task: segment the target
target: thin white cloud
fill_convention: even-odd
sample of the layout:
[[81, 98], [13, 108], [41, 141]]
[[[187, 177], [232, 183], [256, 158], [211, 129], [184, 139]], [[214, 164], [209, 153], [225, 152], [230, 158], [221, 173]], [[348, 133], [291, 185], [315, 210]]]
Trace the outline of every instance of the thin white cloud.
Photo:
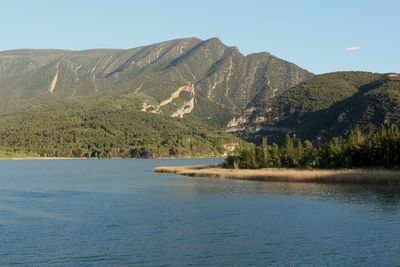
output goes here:
[[359, 46], [350, 46], [352, 47], [347, 47], [346, 50], [349, 51], [357, 51], [361, 49], [361, 47]]

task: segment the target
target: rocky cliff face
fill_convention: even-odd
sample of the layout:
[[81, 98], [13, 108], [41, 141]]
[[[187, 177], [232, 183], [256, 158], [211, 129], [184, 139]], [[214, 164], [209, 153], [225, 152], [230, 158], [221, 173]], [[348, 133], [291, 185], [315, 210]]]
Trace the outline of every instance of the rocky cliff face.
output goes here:
[[312, 74], [291, 63], [285, 61], [266, 53], [260, 53], [243, 56], [236, 47], [228, 47], [216, 38], [203, 41], [197, 38], [186, 38], [125, 50], [110, 50], [102, 49], [82, 51], [42, 50], [20, 50], [0, 52], [0, 112], [7, 112], [32, 105], [45, 104], [56, 100], [91, 97], [96, 98], [117, 96], [128, 97], [137, 104], [137, 110], [177, 117], [189, 117], [219, 127], [223, 126], [250, 103], [278, 95], [285, 90], [312, 77]]

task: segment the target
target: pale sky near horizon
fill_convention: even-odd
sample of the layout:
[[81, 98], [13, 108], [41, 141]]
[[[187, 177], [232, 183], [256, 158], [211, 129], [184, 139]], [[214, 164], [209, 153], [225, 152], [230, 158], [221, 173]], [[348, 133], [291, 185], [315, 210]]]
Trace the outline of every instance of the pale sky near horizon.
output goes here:
[[400, 0], [280, 0], [204, 0], [200, 1], [180, 0], [149, 0], [143, 1], [115, 0], [111, 1], [99, 0], [0, 0], [0, 50], [24, 48], [52, 48], [77, 50], [95, 48], [130, 48], [172, 39], [195, 36], [204, 39], [219, 37], [226, 45], [238, 47], [243, 54], [265, 51], [296, 64], [315, 73], [319, 73], [343, 70], [360, 70], [378, 72], [400, 72], [400, 53], [398, 48], [400, 43]]

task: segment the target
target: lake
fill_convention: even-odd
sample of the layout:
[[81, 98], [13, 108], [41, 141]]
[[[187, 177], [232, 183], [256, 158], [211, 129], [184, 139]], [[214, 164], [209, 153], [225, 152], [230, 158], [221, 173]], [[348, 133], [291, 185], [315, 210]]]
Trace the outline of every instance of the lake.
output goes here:
[[0, 161], [0, 265], [45, 265], [90, 266], [97, 265], [178, 266], [213, 266], [318, 265], [387, 266], [400, 264], [400, 188], [366, 186], [277, 183], [183, 177], [175, 175], [153, 173], [153, 167], [172, 165], [217, 164], [218, 159], [163, 160], [64, 160], [42, 161]]

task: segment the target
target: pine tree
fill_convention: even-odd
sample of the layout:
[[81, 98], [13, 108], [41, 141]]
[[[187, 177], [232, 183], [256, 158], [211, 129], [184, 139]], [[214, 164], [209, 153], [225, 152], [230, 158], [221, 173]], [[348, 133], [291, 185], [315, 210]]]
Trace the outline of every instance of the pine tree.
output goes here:
[[333, 138], [330, 142], [327, 148], [328, 148], [328, 158], [329, 162], [327, 167], [333, 168], [344, 167], [345, 165], [344, 154], [343, 156], [344, 151], [344, 147], [342, 138], [338, 137], [340, 138]]
[[270, 155], [270, 165], [273, 167], [281, 167], [281, 158], [279, 146], [275, 143], [274, 143], [271, 148]]
[[357, 127], [352, 130], [351, 130], [347, 139], [347, 146], [351, 148], [357, 149], [361, 147], [364, 143], [365, 142], [365, 138], [360, 129], [360, 128]]
[[264, 154], [263, 147], [261, 146], [256, 146], [254, 147], [255, 151], [255, 164], [254, 168], [262, 168], [266, 167], [264, 165], [263, 158], [264, 160]]
[[293, 167], [295, 162], [295, 151], [292, 139], [291, 138], [289, 135], [286, 135], [285, 143], [282, 149], [282, 156], [283, 162], [286, 167]]
[[362, 147], [364, 146], [365, 142], [365, 138], [361, 131], [358, 127], [357, 127], [352, 130], [351, 130], [349, 135], [346, 141], [346, 155], [345, 164], [343, 164], [347, 167], [359, 167], [363, 165], [364, 160]]
[[264, 168], [268, 167], [269, 155], [268, 146], [267, 137], [264, 137], [262, 141], [261, 147], [262, 147], [263, 154], [262, 167]]
[[302, 166], [303, 164], [304, 149], [303, 146], [302, 142], [299, 139], [297, 143], [296, 154], [296, 165], [298, 166]]
[[256, 160], [256, 155], [255, 150], [256, 150], [254, 146], [251, 146], [251, 147], [243, 149], [240, 154], [240, 160], [241, 158], [240, 164], [240, 168], [247, 169], [254, 169], [257, 167]]
[[315, 164], [314, 153], [314, 148], [312, 142], [311, 142], [308, 140], [307, 139], [304, 143], [304, 152], [302, 165], [306, 167], [310, 167], [314, 165]]

